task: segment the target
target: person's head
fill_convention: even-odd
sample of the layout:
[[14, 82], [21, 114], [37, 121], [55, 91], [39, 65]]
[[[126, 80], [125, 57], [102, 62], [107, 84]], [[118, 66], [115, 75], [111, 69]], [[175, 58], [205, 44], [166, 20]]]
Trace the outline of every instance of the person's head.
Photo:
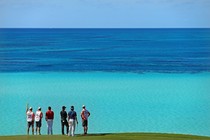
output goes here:
[[71, 110], [73, 111], [74, 110], [74, 106], [71, 106]]
[[62, 110], [65, 110], [67, 108], [64, 106], [62, 106]]
[[33, 110], [31, 106], [29, 109], [31, 112]]
[[85, 105], [83, 105], [82, 108], [85, 109]]
[[41, 107], [38, 107], [38, 110], [41, 111]]
[[49, 105], [48, 110], [51, 110], [51, 107]]

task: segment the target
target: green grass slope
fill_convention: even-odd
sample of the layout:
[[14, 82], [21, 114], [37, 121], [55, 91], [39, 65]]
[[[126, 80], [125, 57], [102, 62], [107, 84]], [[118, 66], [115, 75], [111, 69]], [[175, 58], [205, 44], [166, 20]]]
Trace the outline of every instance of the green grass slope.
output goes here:
[[198, 136], [189, 135], [173, 134], [168, 134], [150, 133], [124, 133], [120, 134], [91, 134], [86, 136], [80, 135], [76, 135], [75, 137], [71, 137], [59, 135], [47, 136], [48, 135], [36, 136], [0, 136], [0, 140], [39, 140], [67, 140], [71, 139], [76, 140], [210, 140], [210, 137]]

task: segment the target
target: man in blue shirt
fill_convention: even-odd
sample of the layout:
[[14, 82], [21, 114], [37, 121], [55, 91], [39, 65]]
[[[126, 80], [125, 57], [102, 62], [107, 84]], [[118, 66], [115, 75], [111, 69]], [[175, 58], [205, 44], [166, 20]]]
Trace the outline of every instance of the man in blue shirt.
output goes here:
[[74, 136], [75, 132], [76, 122], [78, 124], [77, 118], [77, 114], [74, 110], [74, 106], [71, 106], [71, 111], [68, 112], [68, 116], [69, 128], [69, 136]]

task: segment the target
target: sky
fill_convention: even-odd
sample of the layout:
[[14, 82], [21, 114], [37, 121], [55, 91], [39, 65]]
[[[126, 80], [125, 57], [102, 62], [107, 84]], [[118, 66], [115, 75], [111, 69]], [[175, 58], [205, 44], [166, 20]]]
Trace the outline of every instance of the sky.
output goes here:
[[0, 0], [0, 28], [210, 28], [210, 0]]

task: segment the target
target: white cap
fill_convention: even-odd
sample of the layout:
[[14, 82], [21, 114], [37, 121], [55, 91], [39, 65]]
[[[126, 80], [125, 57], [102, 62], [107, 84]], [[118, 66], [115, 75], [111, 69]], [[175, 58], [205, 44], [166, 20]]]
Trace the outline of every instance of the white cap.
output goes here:
[[83, 105], [82, 108], [85, 108], [85, 105]]
[[32, 107], [29, 107], [29, 110], [32, 110]]
[[40, 108], [42, 107], [38, 107], [38, 110], [42, 109]]

